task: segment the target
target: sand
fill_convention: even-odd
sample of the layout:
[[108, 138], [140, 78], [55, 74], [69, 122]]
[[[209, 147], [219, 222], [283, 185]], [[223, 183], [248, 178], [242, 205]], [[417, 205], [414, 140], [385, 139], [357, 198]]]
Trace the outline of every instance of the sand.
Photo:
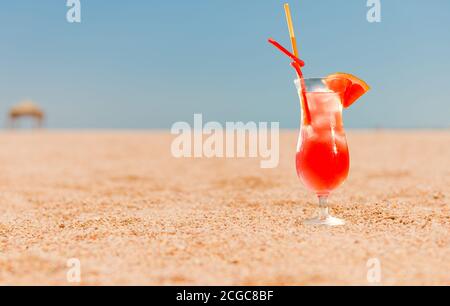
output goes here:
[[0, 284], [67, 285], [67, 261], [74, 257], [81, 262], [81, 285], [351, 285], [368, 285], [368, 260], [377, 259], [381, 266], [381, 285], [450, 285], [450, 132], [349, 132], [352, 161], [350, 179], [331, 198], [335, 214], [346, 219], [348, 225], [338, 228], [306, 227], [300, 221], [314, 215], [316, 200], [297, 180], [293, 163], [296, 141], [296, 133], [284, 132], [281, 141], [281, 163], [277, 169], [260, 170], [259, 160], [207, 160], [173, 159], [170, 153], [171, 136], [164, 133], [136, 132], [68, 132], [0, 133]]

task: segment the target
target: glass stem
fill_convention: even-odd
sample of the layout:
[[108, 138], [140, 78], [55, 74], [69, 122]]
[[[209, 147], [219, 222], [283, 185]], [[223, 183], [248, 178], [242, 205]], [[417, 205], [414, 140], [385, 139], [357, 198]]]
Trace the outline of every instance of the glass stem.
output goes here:
[[321, 220], [325, 220], [329, 218], [330, 217], [329, 210], [328, 200], [328, 196], [319, 196], [319, 219]]

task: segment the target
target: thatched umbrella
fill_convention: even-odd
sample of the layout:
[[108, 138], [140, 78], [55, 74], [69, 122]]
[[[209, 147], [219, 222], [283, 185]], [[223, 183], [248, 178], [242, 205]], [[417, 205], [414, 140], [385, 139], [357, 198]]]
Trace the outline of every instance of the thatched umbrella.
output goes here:
[[9, 127], [14, 128], [17, 120], [23, 117], [27, 117], [31, 118], [35, 120], [38, 128], [42, 127], [45, 116], [44, 112], [38, 105], [31, 101], [23, 101], [12, 107], [9, 112]]

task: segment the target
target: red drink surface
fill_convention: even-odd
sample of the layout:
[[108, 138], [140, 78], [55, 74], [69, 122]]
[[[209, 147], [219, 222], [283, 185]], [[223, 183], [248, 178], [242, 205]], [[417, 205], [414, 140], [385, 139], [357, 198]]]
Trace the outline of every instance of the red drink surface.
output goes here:
[[320, 195], [326, 195], [340, 186], [348, 177], [350, 164], [348, 147], [342, 117], [342, 107], [340, 95], [336, 93], [306, 93], [306, 95], [311, 115], [311, 124], [303, 125], [299, 141], [296, 159], [296, 165], [298, 176], [308, 188]]

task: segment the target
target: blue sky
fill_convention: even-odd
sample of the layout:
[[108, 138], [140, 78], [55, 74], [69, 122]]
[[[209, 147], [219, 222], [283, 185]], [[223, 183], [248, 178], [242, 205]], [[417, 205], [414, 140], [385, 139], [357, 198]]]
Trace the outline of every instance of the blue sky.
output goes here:
[[[66, 20], [66, 0], [16, 0], [0, 2], [0, 118], [4, 118], [10, 106], [23, 99], [32, 99], [40, 103], [48, 112], [48, 126], [52, 128], [169, 128], [175, 121], [193, 121], [193, 113], [202, 113], [206, 121], [279, 121], [284, 128], [298, 128], [299, 105], [293, 83], [294, 75], [289, 66], [289, 62], [265, 41], [271, 36], [289, 47], [289, 40], [281, 1], [271, 0], [189, 0], [156, 1], [150, 0], [118, 1], [82, 0], [82, 24], [69, 24]], [[365, 79], [374, 89], [345, 114], [346, 126], [353, 128], [429, 128], [450, 127], [450, 0], [382, 0], [382, 23], [370, 24], [366, 19], [366, 0], [297, 0], [290, 1], [302, 56], [307, 64], [304, 73], [309, 76], [322, 76], [338, 71], [353, 73]]]

